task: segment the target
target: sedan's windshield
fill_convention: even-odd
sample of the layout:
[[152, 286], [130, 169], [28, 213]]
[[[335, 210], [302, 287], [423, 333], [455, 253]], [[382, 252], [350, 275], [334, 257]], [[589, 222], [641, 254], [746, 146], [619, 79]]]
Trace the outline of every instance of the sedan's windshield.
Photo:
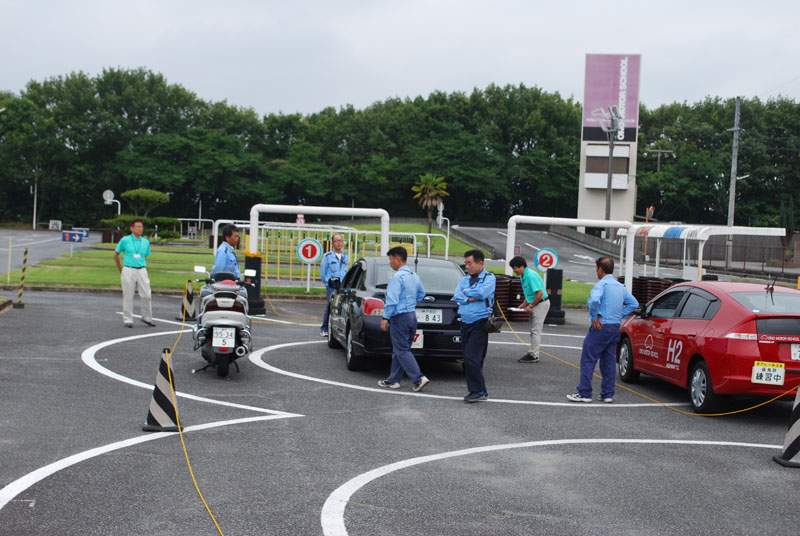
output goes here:
[[771, 293], [764, 291], [759, 292], [736, 292], [730, 293], [731, 297], [748, 309], [756, 313], [777, 313], [800, 314], [800, 293], [795, 293], [775, 292]]
[[[417, 272], [420, 278], [424, 288], [427, 293], [452, 293], [458, 284], [463, 274], [459, 268], [455, 265], [437, 265], [435, 266], [419, 264]], [[388, 265], [375, 266], [377, 271], [376, 287], [381, 288], [385, 288], [390, 278], [394, 275], [395, 271]], [[411, 261], [408, 265], [411, 270], [414, 271], [413, 264]]]

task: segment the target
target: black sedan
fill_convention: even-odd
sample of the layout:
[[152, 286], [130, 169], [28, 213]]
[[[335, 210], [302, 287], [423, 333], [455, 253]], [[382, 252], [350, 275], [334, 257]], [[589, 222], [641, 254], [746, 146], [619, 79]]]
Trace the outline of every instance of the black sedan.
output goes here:
[[[328, 323], [328, 345], [332, 348], [344, 347], [347, 366], [351, 371], [364, 368], [368, 356], [391, 356], [392, 348], [389, 334], [379, 329], [384, 310], [385, 292], [388, 282], [394, 273], [389, 264], [389, 257], [364, 257], [354, 263], [330, 299], [330, 311]], [[450, 300], [463, 272], [460, 267], [449, 261], [424, 258], [417, 259], [409, 258], [408, 267], [418, 273], [426, 292], [425, 298], [416, 306], [418, 328], [412, 351], [416, 357], [429, 357], [455, 360], [461, 358], [460, 323], [457, 312], [457, 304]]]

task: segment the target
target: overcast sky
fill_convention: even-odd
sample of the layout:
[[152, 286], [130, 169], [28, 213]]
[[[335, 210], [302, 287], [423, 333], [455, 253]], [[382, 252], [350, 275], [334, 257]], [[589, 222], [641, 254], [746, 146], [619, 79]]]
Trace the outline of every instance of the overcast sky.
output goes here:
[[702, 100], [706, 96], [771, 98], [780, 95], [800, 101], [800, 1], [725, 1], [615, 2], [431, 0], [379, 1], [140, 0], [121, 2], [113, 0], [0, 0], [2, 60], [0, 64], [0, 89], [20, 92], [27, 82], [82, 71], [94, 77], [108, 67], [151, 69], [208, 101], [223, 101], [261, 113], [309, 113], [350, 104], [360, 109], [390, 97], [412, 98], [438, 90], [467, 92], [490, 85], [525, 84], [583, 101], [585, 53], [642, 54], [641, 99], [650, 109], [664, 103]]

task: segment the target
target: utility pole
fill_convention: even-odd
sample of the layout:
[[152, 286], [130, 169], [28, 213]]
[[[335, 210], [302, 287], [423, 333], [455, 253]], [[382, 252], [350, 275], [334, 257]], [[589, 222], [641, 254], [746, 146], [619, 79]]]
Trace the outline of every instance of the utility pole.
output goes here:
[[[734, 135], [733, 139], [732, 158], [730, 183], [729, 192], [729, 198], [727, 226], [732, 227], [734, 223], [735, 192], [737, 176], [738, 154], [740, 127], [740, 98], [736, 97], [736, 103], [734, 125], [734, 129], [728, 129], [728, 131], [733, 131]], [[728, 269], [732, 259], [732, 235], [728, 234], [726, 242], [726, 270]]]
[[[608, 171], [605, 212], [605, 220], [609, 221], [611, 217], [612, 178], [613, 174], [613, 161], [615, 140], [618, 132], [622, 127], [618, 110], [616, 106], [609, 106], [610, 118], [610, 123], [609, 127], [603, 126], [601, 128], [607, 135], [609, 142], [609, 150]], [[606, 239], [612, 240], [612, 228], [606, 228]]]
[[652, 153], [657, 153], [657, 173], [660, 173], [661, 167], [661, 158], [662, 154], [671, 154], [675, 158], [675, 152], [671, 150], [648, 149], [644, 156], [647, 156], [647, 152]]

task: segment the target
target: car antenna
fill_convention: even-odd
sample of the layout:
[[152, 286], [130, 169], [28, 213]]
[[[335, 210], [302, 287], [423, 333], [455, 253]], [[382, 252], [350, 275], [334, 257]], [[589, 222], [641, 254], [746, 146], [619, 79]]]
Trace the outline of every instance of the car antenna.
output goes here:
[[765, 291], [770, 295], [772, 303], [773, 306], [774, 304], [774, 288], [777, 277], [775, 275], [771, 284], [768, 282], [766, 288], [765, 286]]

